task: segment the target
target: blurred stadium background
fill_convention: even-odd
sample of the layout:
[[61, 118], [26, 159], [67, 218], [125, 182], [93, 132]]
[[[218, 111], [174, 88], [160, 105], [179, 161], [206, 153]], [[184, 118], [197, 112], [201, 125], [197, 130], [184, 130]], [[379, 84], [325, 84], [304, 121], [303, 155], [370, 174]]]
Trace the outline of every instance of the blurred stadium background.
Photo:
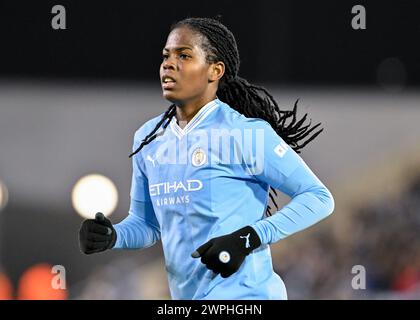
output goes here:
[[[131, 163], [128, 158], [134, 133], [141, 124], [165, 110], [169, 104], [161, 98], [158, 74], [161, 52], [171, 23], [187, 16], [223, 16], [222, 20], [236, 35], [242, 59], [241, 76], [267, 87], [283, 108], [290, 109], [298, 97], [301, 115], [307, 112], [314, 122], [322, 122], [326, 130], [302, 152], [302, 157], [334, 194], [336, 205], [334, 214], [320, 224], [271, 246], [274, 266], [285, 282], [290, 299], [420, 299], [420, 48], [417, 40], [420, 35], [420, 5], [407, 1], [385, 1], [374, 4], [354, 1], [311, 3], [296, 1], [225, 2], [220, 4], [186, 1], [181, 4], [168, 2], [149, 4], [126, 1], [107, 3], [94, 0], [88, 3], [62, 1], [23, 2], [2, 1], [0, 5], [0, 299], [169, 299], [161, 245], [142, 250], [115, 251], [89, 256], [81, 254], [78, 247], [78, 229], [83, 218], [77, 212], [92, 212], [97, 204], [109, 212], [114, 224], [127, 216], [131, 178]], [[67, 30], [51, 29], [51, 8], [56, 4], [64, 5], [67, 11]], [[367, 30], [351, 29], [351, 8], [357, 4], [365, 5], [367, 13]], [[66, 270], [66, 290], [51, 290], [51, 268], [61, 264]], [[352, 289], [352, 267], [362, 265], [366, 271], [366, 290]], [[93, 189], [101, 191], [99, 200], [88, 194]], [[88, 181], [79, 179], [96, 174]]]

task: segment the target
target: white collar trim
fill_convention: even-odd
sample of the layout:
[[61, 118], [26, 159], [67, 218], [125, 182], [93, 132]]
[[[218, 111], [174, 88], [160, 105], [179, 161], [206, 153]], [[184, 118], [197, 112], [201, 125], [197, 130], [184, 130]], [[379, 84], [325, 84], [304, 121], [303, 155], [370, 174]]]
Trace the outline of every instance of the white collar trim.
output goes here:
[[184, 136], [190, 132], [208, 116], [211, 112], [217, 108], [219, 104], [219, 100], [216, 98], [208, 103], [202, 107], [186, 125], [182, 130], [177, 123], [176, 116], [175, 116], [171, 119], [170, 126], [175, 135], [180, 139]]

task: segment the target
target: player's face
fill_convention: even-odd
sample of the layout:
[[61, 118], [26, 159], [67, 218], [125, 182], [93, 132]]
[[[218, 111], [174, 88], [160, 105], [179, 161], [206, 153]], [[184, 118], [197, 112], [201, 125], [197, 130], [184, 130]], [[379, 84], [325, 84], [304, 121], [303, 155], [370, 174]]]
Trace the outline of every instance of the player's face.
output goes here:
[[206, 57], [205, 53], [201, 47], [201, 40], [199, 36], [188, 28], [184, 27], [173, 29], [168, 37], [163, 52], [163, 59], [160, 68], [160, 76], [163, 93], [164, 98], [172, 102], [181, 104], [198, 99], [206, 95], [209, 85], [209, 70], [210, 66], [206, 61]]

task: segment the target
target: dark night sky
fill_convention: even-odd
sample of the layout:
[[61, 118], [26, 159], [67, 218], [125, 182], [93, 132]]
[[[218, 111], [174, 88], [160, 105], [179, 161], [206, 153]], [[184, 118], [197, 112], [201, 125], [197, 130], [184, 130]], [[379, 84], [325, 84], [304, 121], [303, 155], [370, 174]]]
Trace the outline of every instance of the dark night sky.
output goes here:
[[[101, 79], [147, 81], [156, 79], [161, 56], [161, 49], [165, 41], [170, 24], [187, 16], [212, 16], [222, 14], [224, 23], [232, 30], [238, 41], [242, 61], [240, 75], [254, 81], [269, 81], [282, 84], [371, 85], [376, 83], [378, 67], [384, 59], [395, 57], [403, 65], [407, 85], [420, 85], [420, 3], [411, 1], [382, 1], [378, 2], [354, 1], [269, 1], [243, 1], [205, 2], [188, 0], [183, 2], [159, 1], [148, 3], [141, 1], [14, 1], [8, 0], [0, 2], [0, 77], [16, 76]], [[355, 31], [351, 27], [351, 8], [358, 3], [364, 5], [367, 13], [367, 29]], [[58, 31], [51, 28], [51, 8], [57, 4], [65, 5], [67, 15], [67, 29]]]

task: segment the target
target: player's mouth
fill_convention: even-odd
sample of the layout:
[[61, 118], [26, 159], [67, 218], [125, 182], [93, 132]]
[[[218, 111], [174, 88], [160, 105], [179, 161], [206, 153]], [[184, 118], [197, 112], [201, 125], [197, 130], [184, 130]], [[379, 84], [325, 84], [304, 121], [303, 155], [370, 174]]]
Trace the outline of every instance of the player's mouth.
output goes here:
[[163, 76], [162, 79], [162, 88], [166, 90], [174, 88], [176, 84], [176, 80], [173, 78], [169, 76]]

